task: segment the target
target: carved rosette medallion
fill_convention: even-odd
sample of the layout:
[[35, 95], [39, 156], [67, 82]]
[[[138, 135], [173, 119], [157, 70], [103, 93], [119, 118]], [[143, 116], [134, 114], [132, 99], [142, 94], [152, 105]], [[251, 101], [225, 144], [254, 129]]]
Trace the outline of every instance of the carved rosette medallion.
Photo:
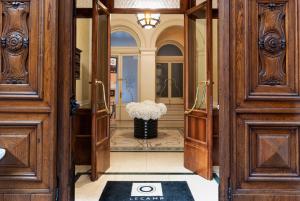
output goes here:
[[269, 85], [273, 86], [278, 85], [286, 85], [286, 69], [285, 65], [286, 51], [286, 46], [285, 21], [285, 4], [281, 3], [276, 4], [272, 3], [267, 4], [263, 3], [259, 5], [259, 39], [258, 43], [259, 49], [259, 65], [259, 85]]
[[1, 37], [2, 56], [1, 71], [0, 84], [28, 84], [28, 71], [27, 62], [29, 49], [29, 43], [28, 28], [27, 19], [29, 15], [29, 2], [2, 2], [4, 27]]

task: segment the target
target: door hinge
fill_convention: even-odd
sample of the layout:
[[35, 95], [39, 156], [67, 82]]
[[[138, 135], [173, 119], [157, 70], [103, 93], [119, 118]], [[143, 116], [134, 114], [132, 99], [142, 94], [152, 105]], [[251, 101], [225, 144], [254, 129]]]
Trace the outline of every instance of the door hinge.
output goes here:
[[231, 180], [229, 177], [228, 182], [227, 197], [227, 201], [232, 201], [232, 189], [231, 184]]
[[60, 194], [59, 189], [59, 177], [57, 177], [57, 181], [56, 185], [57, 185], [55, 189], [55, 201], [59, 201], [59, 192]]

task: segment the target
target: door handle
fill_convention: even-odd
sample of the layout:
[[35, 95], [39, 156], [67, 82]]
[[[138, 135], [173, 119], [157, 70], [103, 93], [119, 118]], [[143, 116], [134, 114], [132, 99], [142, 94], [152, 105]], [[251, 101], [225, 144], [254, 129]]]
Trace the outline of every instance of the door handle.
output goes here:
[[196, 94], [195, 98], [194, 103], [191, 109], [184, 112], [185, 115], [187, 115], [191, 113], [195, 110], [198, 100], [199, 91], [200, 85], [198, 85], [196, 90]]
[[106, 112], [108, 113], [106, 114], [110, 114], [110, 111], [107, 104], [106, 92], [104, 83], [103, 82], [99, 80], [95, 80], [95, 84], [96, 86], [100, 86], [101, 85], [102, 86], [103, 98], [104, 103]]
[[[195, 109], [197, 105], [198, 99], [200, 88], [201, 85], [204, 84], [205, 84], [205, 88], [211, 84], [210, 80], [206, 81], [201, 81], [198, 85], [196, 90], [196, 94], [193, 106], [190, 110], [185, 111], [184, 114], [187, 115], [193, 112]], [[203, 98], [205, 97], [204, 95], [206, 94], [203, 94]], [[203, 102], [203, 101], [204, 100], [200, 101]], [[201, 104], [202, 106], [202, 103]]]
[[5, 157], [6, 153], [6, 149], [2, 148], [0, 148], [0, 161]]

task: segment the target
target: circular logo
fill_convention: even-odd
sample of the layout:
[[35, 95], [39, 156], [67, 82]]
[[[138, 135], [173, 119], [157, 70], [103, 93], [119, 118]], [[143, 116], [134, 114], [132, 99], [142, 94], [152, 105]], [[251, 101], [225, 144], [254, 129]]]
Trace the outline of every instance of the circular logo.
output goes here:
[[139, 192], [143, 193], [147, 193], [154, 192], [155, 191], [155, 187], [151, 186], [139, 186], [138, 189]]

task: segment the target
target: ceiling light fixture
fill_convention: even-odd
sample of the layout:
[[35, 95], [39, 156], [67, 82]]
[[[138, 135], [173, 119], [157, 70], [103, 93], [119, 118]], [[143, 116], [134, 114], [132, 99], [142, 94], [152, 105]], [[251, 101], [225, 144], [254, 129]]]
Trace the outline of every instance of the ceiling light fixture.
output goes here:
[[138, 24], [143, 27], [141, 28], [150, 29], [155, 28], [160, 22], [160, 14], [153, 14], [149, 13], [145, 13], [143, 14], [137, 14]]

